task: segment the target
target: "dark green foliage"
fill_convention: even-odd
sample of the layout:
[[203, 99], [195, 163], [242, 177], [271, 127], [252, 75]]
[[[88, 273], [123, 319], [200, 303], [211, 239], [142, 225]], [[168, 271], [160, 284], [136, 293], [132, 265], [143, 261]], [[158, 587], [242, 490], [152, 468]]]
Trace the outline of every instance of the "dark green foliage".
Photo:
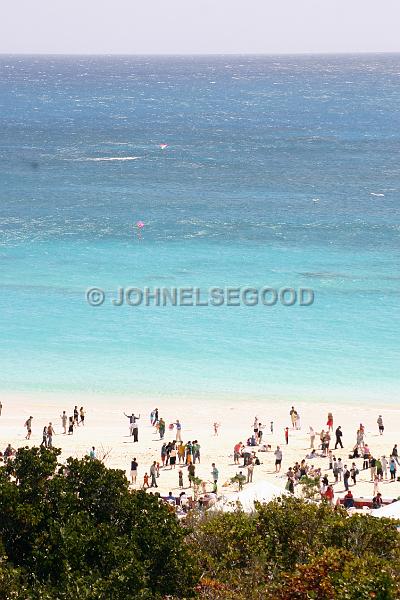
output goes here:
[[[399, 535], [393, 522], [360, 515], [350, 516], [342, 509], [334, 510], [325, 503], [313, 504], [291, 497], [257, 507], [258, 511], [251, 516], [240, 513], [210, 515], [193, 528], [192, 546], [204, 574], [200, 594], [204, 598], [222, 599], [237, 598], [301, 599], [316, 598], [320, 600], [353, 600], [376, 597], [368, 594], [379, 585], [386, 595], [376, 596], [382, 600], [394, 600], [400, 598], [400, 589], [396, 588], [396, 567], [400, 559]], [[300, 582], [310, 572], [309, 584], [300, 587]], [[296, 584], [303, 595], [293, 595], [296, 588], [291, 585], [296, 577]], [[325, 584], [338, 595], [323, 594]], [[319, 570], [320, 561], [327, 563], [325, 570]], [[316, 585], [319, 576], [321, 584]], [[328, 578], [331, 569], [333, 574]]]
[[195, 597], [207, 600], [400, 600], [400, 586], [397, 570], [400, 563], [399, 535], [394, 522], [361, 515], [350, 516], [342, 509], [334, 510], [325, 503], [316, 504], [290, 497], [257, 507], [257, 512], [249, 516], [241, 512], [191, 515], [182, 528], [169, 507], [160, 503], [156, 497], [142, 492], [131, 493], [123, 471], [107, 469], [99, 460], [70, 458], [64, 466], [58, 464], [59, 451], [42, 448], [19, 449], [15, 461], [0, 469], [0, 600], [120, 600], [183, 599]]
[[[125, 475], [122, 471], [106, 469], [100, 461], [89, 459], [78, 460], [70, 458], [64, 467], [57, 464], [58, 450], [41, 448], [21, 448], [12, 463], [0, 469], [0, 542], [4, 559], [0, 564], [0, 577], [4, 598], [94, 599], [153, 598], [172, 594], [190, 597], [196, 581], [195, 570], [184, 541], [185, 533], [167, 506], [160, 503], [156, 497], [140, 492], [130, 493]], [[19, 595], [3, 592], [14, 585]]]

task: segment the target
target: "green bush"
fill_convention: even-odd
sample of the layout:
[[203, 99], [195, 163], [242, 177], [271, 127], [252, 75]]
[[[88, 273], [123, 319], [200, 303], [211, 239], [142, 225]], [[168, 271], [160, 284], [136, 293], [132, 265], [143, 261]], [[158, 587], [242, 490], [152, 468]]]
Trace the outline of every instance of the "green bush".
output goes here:
[[122, 471], [105, 468], [100, 461], [87, 458], [80, 460], [70, 458], [64, 467], [57, 464], [58, 450], [41, 448], [19, 449], [14, 460], [0, 469], [0, 543], [7, 560], [3, 560], [1, 575], [7, 585], [25, 586], [29, 593], [23, 598], [84, 598], [96, 600], [100, 598], [124, 599], [132, 596], [146, 598], [170, 595], [193, 596], [196, 580], [196, 570], [184, 541], [185, 533], [172, 512], [154, 496], [142, 492], [130, 493], [125, 475]]

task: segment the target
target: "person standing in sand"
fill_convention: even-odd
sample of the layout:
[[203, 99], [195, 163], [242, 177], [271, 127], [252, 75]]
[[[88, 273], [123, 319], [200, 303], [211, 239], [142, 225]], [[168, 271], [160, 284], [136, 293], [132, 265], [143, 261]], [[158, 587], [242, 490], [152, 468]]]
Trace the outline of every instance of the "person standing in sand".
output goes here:
[[218, 482], [219, 472], [217, 468], [215, 463], [212, 463], [212, 469], [211, 474], [213, 482], [213, 492], [217, 493], [217, 486]]
[[247, 483], [251, 483], [253, 480], [254, 463], [252, 459], [251, 458], [247, 465]]
[[46, 424], [43, 428], [42, 437], [42, 441], [40, 445], [46, 447], [47, 447], [47, 428]]
[[214, 430], [214, 436], [218, 436], [218, 432], [220, 425], [220, 423], [214, 422], [213, 426]]
[[289, 443], [289, 429], [287, 426], [284, 431], [285, 441], [287, 446]]
[[387, 473], [388, 461], [385, 455], [383, 455], [381, 459], [382, 470], [383, 474], [385, 480], [387, 480]]
[[328, 419], [326, 423], [327, 427], [328, 427], [328, 431], [332, 431], [333, 433], [333, 415], [330, 411], [328, 414]]
[[182, 425], [181, 424], [178, 418], [175, 423], [176, 429], [176, 441], [182, 441], [181, 434]]
[[33, 417], [31, 415], [26, 421], [24, 425], [25, 426], [27, 430], [27, 434], [25, 438], [25, 439], [29, 440], [31, 436], [32, 430], [32, 421]]
[[51, 422], [50, 422], [48, 426], [47, 427], [47, 446], [48, 448], [52, 448], [52, 442], [53, 436], [55, 433], [54, 429]]
[[80, 411], [79, 412], [80, 416], [80, 420], [78, 424], [80, 424], [84, 425], [85, 415], [85, 413], [83, 407], [80, 407]]
[[391, 453], [391, 458], [393, 458], [400, 467], [400, 463], [398, 457], [398, 451], [397, 444], [394, 444], [394, 446]]
[[63, 432], [63, 434], [66, 434], [67, 432], [67, 424], [68, 418], [66, 414], [66, 411], [64, 410], [61, 416], [60, 416], [62, 424]]
[[158, 487], [156, 480], [156, 461], [154, 461], [150, 468], [151, 483], [150, 487]]
[[74, 408], [73, 414], [74, 424], [79, 425], [79, 417], [78, 408], [76, 405]]
[[158, 427], [159, 435], [161, 440], [164, 439], [165, 431], [166, 427], [165, 420], [162, 418], [160, 418], [158, 423]]
[[123, 414], [129, 419], [130, 427], [129, 426], [130, 431], [130, 435], [134, 437], [134, 442], [138, 442], [138, 427], [137, 420], [139, 420], [141, 415], [137, 416], [133, 413], [133, 411], [131, 415], [128, 415], [124, 412]]
[[297, 411], [296, 413], [296, 417], [295, 426], [296, 430], [300, 430], [301, 428], [301, 424], [300, 415]]
[[274, 451], [275, 459], [275, 472], [278, 473], [279, 473], [281, 469], [282, 457], [282, 452], [279, 445], [277, 448], [275, 452]]
[[382, 415], [379, 415], [377, 422], [380, 436], [381, 435], [383, 435], [384, 429], [384, 427]]
[[0, 417], [2, 413], [2, 411], [3, 406], [1, 401], [1, 399], [0, 402]]
[[315, 437], [315, 432], [313, 428], [314, 427], [309, 426], [310, 444], [310, 449], [314, 449]]
[[295, 406], [292, 406], [290, 412], [290, 416], [293, 430], [295, 427], [297, 415], [297, 413], [294, 407]]
[[133, 458], [132, 462], [131, 460], [131, 467], [130, 471], [131, 477], [131, 482], [132, 484], [136, 484], [137, 478], [138, 462], [137, 464], [136, 458]]

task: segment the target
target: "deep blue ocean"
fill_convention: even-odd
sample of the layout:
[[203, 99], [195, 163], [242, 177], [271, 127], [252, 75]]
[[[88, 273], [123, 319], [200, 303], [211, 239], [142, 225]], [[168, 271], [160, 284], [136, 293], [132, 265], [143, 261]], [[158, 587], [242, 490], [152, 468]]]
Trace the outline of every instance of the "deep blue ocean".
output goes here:
[[[366, 55], [358, 56], [58, 57], [0, 56], [0, 390], [86, 391], [156, 395], [275, 396], [334, 397], [397, 401], [399, 391], [400, 339], [400, 55]], [[113, 306], [110, 299], [117, 287], [302, 287], [314, 289], [315, 301], [311, 306], [213, 306], [201, 307]], [[90, 307], [84, 294], [92, 285], [107, 291], [103, 306]], [[135, 224], [140, 219], [145, 224], [140, 235]]]

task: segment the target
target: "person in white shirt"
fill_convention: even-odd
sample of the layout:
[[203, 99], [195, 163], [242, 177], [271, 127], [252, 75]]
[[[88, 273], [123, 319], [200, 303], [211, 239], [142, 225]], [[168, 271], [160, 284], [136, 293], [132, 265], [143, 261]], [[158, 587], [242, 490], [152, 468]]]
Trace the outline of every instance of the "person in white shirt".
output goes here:
[[277, 448], [275, 452], [274, 451], [275, 459], [275, 467], [276, 473], [280, 472], [281, 468], [282, 458], [282, 452], [279, 446], [277, 446]]

